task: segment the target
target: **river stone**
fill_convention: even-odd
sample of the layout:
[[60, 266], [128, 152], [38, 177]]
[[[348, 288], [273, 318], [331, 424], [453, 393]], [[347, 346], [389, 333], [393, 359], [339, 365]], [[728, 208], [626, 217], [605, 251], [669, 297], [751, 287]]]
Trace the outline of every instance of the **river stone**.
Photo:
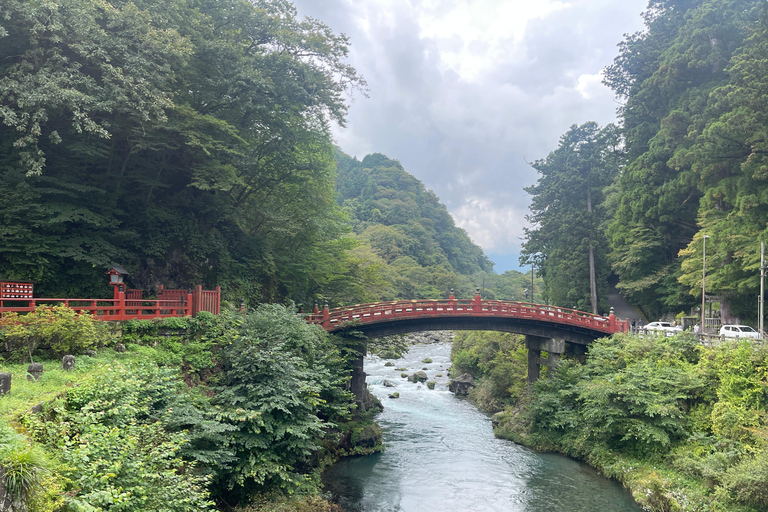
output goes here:
[[27, 380], [32, 381], [39, 381], [43, 372], [43, 365], [40, 363], [31, 363], [28, 367], [27, 374]]
[[406, 368], [402, 368], [402, 367], [400, 368], [395, 368], [395, 371], [404, 372], [406, 371]]
[[384, 380], [383, 383], [384, 386], [387, 387], [395, 387], [395, 385], [391, 382], [387, 380]]
[[449, 391], [453, 392], [457, 396], [467, 396], [469, 392], [474, 386], [474, 378], [469, 373], [465, 373], [454, 379], [448, 384]]
[[407, 373], [401, 373], [401, 377], [403, 378], [407, 378], [409, 377]]
[[12, 379], [12, 374], [3, 372], [4, 373], [0, 373], [0, 395], [3, 395], [9, 393], [11, 389]]
[[399, 398], [400, 395], [399, 392], [395, 392], [389, 395], [390, 400], [391, 399], [395, 399]]
[[64, 355], [62, 361], [62, 369], [66, 371], [70, 371], [74, 369], [75, 365], [75, 357], [72, 355]]
[[417, 371], [408, 379], [415, 383], [418, 382], [426, 382], [428, 378], [427, 374], [423, 371]]
[[426, 358], [421, 361], [421, 362], [427, 364], [431, 363], [434, 361], [430, 358]]
[[426, 383], [427, 387], [431, 390], [434, 390], [436, 383], [435, 381], [429, 381]]
[[391, 361], [387, 361], [384, 366], [389, 367], [396, 365]]

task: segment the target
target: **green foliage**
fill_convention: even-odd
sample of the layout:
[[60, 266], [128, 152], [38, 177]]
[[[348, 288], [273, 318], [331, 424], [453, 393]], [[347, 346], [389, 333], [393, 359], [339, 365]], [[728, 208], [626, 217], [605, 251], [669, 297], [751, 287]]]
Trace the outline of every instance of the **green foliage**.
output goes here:
[[56, 488], [56, 482], [50, 481], [46, 477], [54, 465], [41, 448], [33, 445], [23, 436], [15, 432], [5, 421], [0, 419], [0, 477], [4, 478], [3, 485], [16, 507], [20, 503], [25, 503], [34, 496], [40, 503], [36, 503], [38, 509], [55, 505], [58, 500], [51, 496], [40, 496], [46, 494], [42, 487], [43, 483]]
[[102, 268], [116, 261], [127, 266], [132, 286], [152, 291], [158, 282], [174, 288], [222, 285], [227, 299], [252, 303], [293, 298], [307, 305], [324, 294], [334, 300], [359, 300], [373, 274], [349, 252], [354, 242], [346, 236], [347, 222], [334, 200], [335, 170], [329, 123], [344, 123], [346, 92], [366, 86], [346, 60], [349, 42], [315, 19], [301, 20], [288, 0], [224, 1], [203, 0], [194, 4], [87, 0], [52, 3], [11, 0], [0, 7], [0, 179], [7, 194], [0, 195], [0, 272], [5, 278], [34, 280], [42, 296], [109, 296]]
[[34, 352], [39, 348], [49, 349], [55, 356], [80, 353], [87, 349], [108, 344], [112, 339], [110, 326], [88, 314], [80, 314], [63, 305], [50, 306], [38, 306], [34, 312], [22, 315], [11, 313], [4, 316], [0, 324], [6, 351], [14, 353], [17, 359], [31, 358]]
[[620, 111], [629, 159], [615, 189], [615, 213], [608, 231], [613, 269], [620, 278], [618, 287], [650, 316], [692, 307], [701, 296], [702, 234], [711, 235], [707, 249], [707, 293], [719, 294], [731, 315], [754, 319], [754, 301], [745, 299], [758, 293], [759, 240], [765, 240], [764, 113], [757, 106], [765, 96], [766, 28], [764, 3], [753, 0], [706, 1], [697, 2], [652, 2], [645, 16], [647, 31], [628, 36], [612, 66], [605, 71], [606, 83], [627, 100]]
[[556, 450], [585, 460], [608, 475], [619, 479], [632, 490], [639, 503], [650, 510], [723, 510], [756, 511], [765, 509], [768, 480], [765, 461], [768, 436], [768, 396], [765, 391], [768, 352], [747, 342], [726, 343], [712, 348], [699, 347], [692, 337], [682, 334], [673, 337], [649, 338], [619, 335], [591, 343], [585, 363], [565, 361], [545, 379], [540, 379], [515, 407], [495, 417], [499, 435], [545, 449]]
[[216, 481], [224, 493], [229, 490], [229, 497], [243, 497], [254, 490], [277, 489], [292, 490], [307, 484], [313, 455], [320, 447], [319, 441], [334, 421], [348, 417], [353, 398], [343, 387], [346, 380], [345, 362], [324, 331], [307, 323], [291, 309], [275, 305], [263, 305], [245, 318], [231, 342], [221, 347], [218, 355], [222, 371], [214, 402], [217, 407], [217, 418], [238, 428], [230, 436], [229, 446], [234, 450], [236, 459], [230, 468], [217, 475]]
[[524, 391], [527, 374], [527, 354], [522, 336], [506, 333], [487, 331], [463, 331], [456, 334], [453, 341], [451, 353], [452, 363], [451, 375], [457, 376], [463, 373], [469, 373], [477, 380], [470, 396], [482, 410], [489, 412], [499, 411], [507, 405], [514, 404]]
[[[171, 432], [164, 427], [163, 419], [171, 414], [181, 384], [174, 372], [149, 365], [113, 366], [98, 379], [71, 389], [61, 398], [46, 406], [42, 415], [28, 414], [21, 420], [34, 438], [56, 452], [63, 465], [59, 470], [66, 479], [65, 493], [68, 510], [172, 510], [179, 511], [208, 510], [212, 507], [206, 488], [207, 478], [196, 473], [194, 464], [183, 460], [181, 456], [182, 447], [189, 441], [185, 431]], [[179, 471], [185, 465], [186, 471]]]

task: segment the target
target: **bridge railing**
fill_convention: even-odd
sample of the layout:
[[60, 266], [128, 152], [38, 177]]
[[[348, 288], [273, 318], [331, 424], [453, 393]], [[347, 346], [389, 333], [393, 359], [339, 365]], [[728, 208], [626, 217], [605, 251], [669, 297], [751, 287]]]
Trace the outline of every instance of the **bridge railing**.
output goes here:
[[337, 308], [332, 310], [326, 309], [308, 316], [308, 321], [322, 325], [326, 329], [331, 331], [341, 328], [350, 322], [371, 323], [389, 321], [398, 318], [427, 318], [437, 316], [460, 317], [464, 316], [513, 318], [546, 321], [556, 323], [587, 328], [607, 333], [622, 332], [628, 331], [629, 326], [627, 321], [621, 321], [612, 316], [601, 316], [570, 309], [538, 304], [510, 301], [488, 300], [480, 300], [476, 299], [449, 299], [382, 302]]

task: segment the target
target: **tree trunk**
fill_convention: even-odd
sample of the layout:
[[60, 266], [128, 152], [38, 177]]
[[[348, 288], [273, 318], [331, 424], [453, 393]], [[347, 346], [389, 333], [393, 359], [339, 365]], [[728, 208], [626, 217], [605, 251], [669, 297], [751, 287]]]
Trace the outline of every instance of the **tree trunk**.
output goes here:
[[595, 263], [593, 241], [592, 211], [591, 198], [591, 188], [588, 183], [587, 190], [587, 208], [589, 219], [589, 262], [590, 284], [590, 298], [593, 314], [598, 314], [596, 280]]

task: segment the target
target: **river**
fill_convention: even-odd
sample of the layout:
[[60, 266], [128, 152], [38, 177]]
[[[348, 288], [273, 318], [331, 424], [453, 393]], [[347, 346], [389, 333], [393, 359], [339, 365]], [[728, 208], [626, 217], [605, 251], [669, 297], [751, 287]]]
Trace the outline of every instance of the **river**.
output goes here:
[[[384, 431], [385, 453], [348, 459], [336, 464], [326, 471], [323, 479], [327, 491], [350, 512], [571, 512], [584, 511], [638, 512], [642, 510], [619, 484], [603, 477], [586, 465], [558, 455], [538, 453], [508, 441], [496, 439], [493, 435], [490, 419], [465, 400], [457, 398], [449, 392], [447, 370], [450, 366], [450, 343], [411, 346], [404, 358], [393, 361], [395, 366], [385, 367], [385, 361], [375, 356], [365, 358], [365, 369], [370, 390], [382, 401], [386, 409], [376, 418]], [[424, 368], [430, 379], [438, 383], [433, 391], [424, 385], [408, 382], [396, 368], [404, 368], [409, 375]], [[394, 390], [401, 394], [397, 399], [387, 398]], [[385, 380], [393, 383], [396, 387], [384, 387]], [[425, 358], [433, 359], [431, 363], [422, 363]]]

